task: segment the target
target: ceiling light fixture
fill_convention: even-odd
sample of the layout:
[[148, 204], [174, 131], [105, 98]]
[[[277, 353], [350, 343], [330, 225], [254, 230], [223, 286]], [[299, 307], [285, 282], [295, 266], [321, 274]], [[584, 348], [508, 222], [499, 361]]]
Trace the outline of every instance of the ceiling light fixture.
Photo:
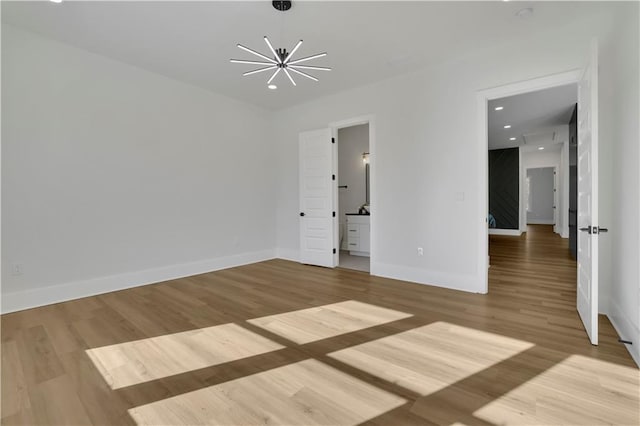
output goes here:
[[50, 0], [50, 2], [57, 3], [62, 3], [62, 0]]
[[506, 125], [505, 124], [504, 129], [510, 129], [511, 127], [511, 125]]
[[538, 147], [538, 150], [543, 150], [546, 148], [542, 147]]
[[[263, 65], [263, 67], [243, 73], [243, 77], [267, 71], [274, 71], [267, 82], [268, 86], [282, 70], [293, 86], [297, 85], [290, 72], [291, 72], [317, 82], [319, 79], [309, 74], [304, 70], [321, 71], [329, 71], [332, 69], [328, 67], [305, 65], [300, 65], [301, 63], [327, 56], [326, 52], [321, 53], [293, 60], [292, 57], [302, 44], [304, 40], [300, 40], [289, 53], [286, 48], [281, 48], [275, 49], [267, 36], [264, 36], [264, 40], [271, 53], [271, 57], [239, 44], [236, 46], [246, 52], [253, 54], [264, 61], [253, 60], [231, 59], [231, 63], [258, 65]], [[285, 11], [291, 8], [291, 1], [273, 1], [272, 3], [274, 8], [280, 11]]]
[[509, 138], [509, 140], [514, 141], [516, 140], [516, 137], [513, 137]]
[[499, 111], [504, 109], [504, 107], [502, 106], [497, 106], [499, 107], [495, 107], [495, 111]]
[[268, 87], [268, 89], [273, 90], [277, 89], [277, 86], [274, 84], [270, 84], [266, 87]]

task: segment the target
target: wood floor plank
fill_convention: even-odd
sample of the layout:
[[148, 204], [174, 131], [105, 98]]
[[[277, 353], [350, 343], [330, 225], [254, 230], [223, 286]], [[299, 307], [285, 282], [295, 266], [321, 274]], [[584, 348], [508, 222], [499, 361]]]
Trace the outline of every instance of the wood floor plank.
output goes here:
[[132, 409], [131, 414], [138, 425], [177, 424], [207, 424], [248, 425], [283, 424], [288, 425], [356, 425], [405, 403], [404, 399], [379, 389], [314, 360], [307, 360], [261, 373]]
[[30, 402], [26, 383], [23, 372], [22, 363], [18, 350], [16, 341], [11, 340], [3, 342], [2, 347], [2, 363], [1, 368], [3, 380], [2, 385], [1, 406], [0, 410], [2, 418], [9, 417], [19, 414], [22, 411], [30, 410]]

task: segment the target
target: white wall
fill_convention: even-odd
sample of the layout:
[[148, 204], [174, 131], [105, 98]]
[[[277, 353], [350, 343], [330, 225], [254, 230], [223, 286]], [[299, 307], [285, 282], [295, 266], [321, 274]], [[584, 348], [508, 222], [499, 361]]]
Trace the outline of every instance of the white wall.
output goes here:
[[613, 138], [606, 140], [600, 140], [600, 145], [609, 144], [614, 146], [611, 157], [613, 168], [610, 187], [601, 188], [600, 197], [605, 190], [609, 194], [612, 207], [609, 220], [601, 220], [602, 226], [609, 228], [609, 233], [600, 235], [602, 254], [603, 244], [609, 244], [612, 262], [610, 288], [609, 317], [623, 339], [632, 340], [634, 344], [626, 347], [640, 366], [640, 207], [639, 203], [640, 193], [640, 127], [640, 86], [639, 82], [640, 76], [638, 41], [640, 37], [638, 23], [640, 18], [639, 5], [634, 3], [631, 11], [620, 17], [616, 24], [615, 44], [616, 48], [611, 61], [615, 71], [613, 95], [615, 99], [612, 128]]
[[[275, 244], [275, 182], [270, 113], [200, 89], [2, 24], [2, 256], [3, 312], [32, 306], [272, 257]], [[23, 275], [11, 275], [11, 264], [22, 264]]]
[[527, 224], [555, 224], [554, 211], [554, 168], [530, 168], [526, 171], [529, 182], [529, 192], [528, 196], [529, 204], [529, 208], [527, 212]]
[[[339, 226], [344, 230], [346, 226], [346, 213], [357, 213], [360, 206], [364, 204], [366, 200], [365, 165], [362, 158], [363, 152], [369, 152], [369, 125], [366, 124], [339, 129], [337, 141], [338, 145], [338, 181], [339, 185], [347, 185], [347, 188], [339, 189]], [[348, 249], [346, 237], [342, 241], [342, 249]]]
[[[371, 271], [375, 274], [477, 292], [483, 291], [484, 270], [479, 270], [478, 240], [485, 217], [477, 217], [483, 189], [478, 181], [480, 158], [484, 158], [478, 146], [476, 96], [478, 90], [583, 67], [587, 60], [590, 37], [596, 34], [604, 38], [609, 29], [608, 17], [600, 16], [592, 21], [569, 23], [561, 30], [461, 57], [457, 60], [418, 72], [320, 99], [279, 112], [277, 120], [289, 124], [277, 129], [279, 182], [278, 243], [279, 253], [294, 256], [298, 249], [298, 229], [294, 214], [298, 206], [297, 185], [297, 135], [301, 131], [324, 127], [331, 122], [371, 114], [375, 116], [375, 144], [372, 148], [372, 239]], [[417, 246], [424, 247], [424, 257], [416, 256]], [[605, 62], [601, 66], [605, 77], [611, 65]], [[603, 105], [601, 111], [605, 117], [610, 111], [609, 105]]]

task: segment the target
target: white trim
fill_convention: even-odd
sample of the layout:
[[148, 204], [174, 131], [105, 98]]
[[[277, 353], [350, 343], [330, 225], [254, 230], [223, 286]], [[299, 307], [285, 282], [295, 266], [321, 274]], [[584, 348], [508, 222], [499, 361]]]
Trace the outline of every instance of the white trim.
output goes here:
[[477, 156], [479, 163], [478, 178], [480, 198], [478, 204], [477, 218], [478, 246], [478, 258], [477, 279], [481, 287], [481, 293], [488, 293], [488, 229], [487, 225], [488, 205], [488, 102], [493, 99], [516, 95], [579, 82], [581, 77], [581, 70], [572, 70], [567, 72], [556, 74], [477, 91], [478, 131], [478, 147], [480, 151]]
[[491, 235], [513, 236], [521, 236], [523, 232], [519, 229], [505, 229], [489, 228], [488, 234]]
[[[482, 283], [477, 281], [477, 275], [448, 274], [437, 271], [431, 271], [419, 268], [389, 264], [375, 263], [371, 262], [371, 275], [416, 283], [426, 285], [475, 293], [482, 293]], [[470, 284], [474, 284], [472, 289], [468, 288]]]
[[275, 258], [273, 250], [263, 250], [201, 261], [174, 265], [164, 267], [90, 279], [17, 292], [3, 294], [2, 305], [2, 314], [76, 299], [141, 286], [229, 268], [268, 260]]
[[[328, 123], [333, 135], [339, 144], [337, 137], [339, 129], [361, 125], [368, 124], [369, 128], [369, 180], [370, 190], [369, 194], [370, 222], [370, 257], [372, 262], [375, 257], [376, 249], [375, 243], [376, 239], [375, 200], [377, 200], [376, 180], [377, 170], [375, 166], [376, 138], [375, 115], [370, 114], [356, 117], [349, 119]], [[338, 248], [335, 258], [335, 264], [338, 265], [339, 261], [339, 217], [334, 218], [334, 246]], [[334, 187], [334, 210], [339, 213], [338, 196], [338, 179], [335, 180]], [[337, 145], [336, 143], [334, 161], [334, 166], [337, 175]]]
[[624, 312], [618, 304], [614, 300], [610, 300], [610, 311], [607, 315], [614, 328], [621, 339], [633, 341], [632, 345], [624, 344], [634, 360], [636, 364], [640, 367], [640, 329], [632, 323], [630, 319], [625, 316]]

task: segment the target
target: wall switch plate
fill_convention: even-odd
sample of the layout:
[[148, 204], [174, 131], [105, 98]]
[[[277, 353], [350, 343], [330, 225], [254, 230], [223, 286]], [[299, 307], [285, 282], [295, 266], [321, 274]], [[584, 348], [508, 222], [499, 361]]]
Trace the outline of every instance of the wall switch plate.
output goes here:
[[13, 275], [22, 275], [23, 273], [23, 265], [21, 264], [15, 263], [17, 264], [12, 264], [11, 269], [12, 276]]

